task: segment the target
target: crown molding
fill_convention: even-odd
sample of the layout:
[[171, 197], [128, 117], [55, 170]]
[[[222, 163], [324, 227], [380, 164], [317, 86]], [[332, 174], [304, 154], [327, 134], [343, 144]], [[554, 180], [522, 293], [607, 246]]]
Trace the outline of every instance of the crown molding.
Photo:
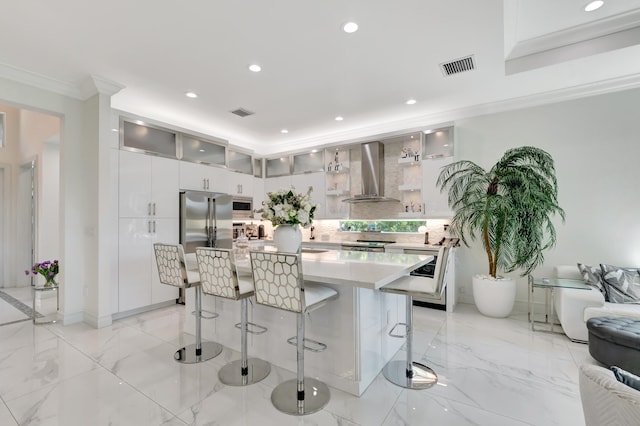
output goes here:
[[619, 91], [640, 88], [640, 73], [617, 78], [515, 98], [430, 114], [422, 115], [406, 119], [355, 128], [345, 131], [291, 141], [286, 141], [270, 144], [267, 151], [257, 150], [260, 155], [268, 156], [296, 150], [340, 144], [347, 144], [361, 142], [376, 137], [395, 134], [401, 132], [425, 129], [447, 122], [508, 111], [545, 105], [562, 102]]
[[37, 73], [26, 70], [6, 64], [0, 64], [0, 77], [62, 95], [76, 99], [83, 100], [80, 88], [75, 84], [56, 79]]
[[92, 75], [87, 78], [81, 83], [79, 88], [84, 100], [89, 98], [99, 93], [105, 95], [112, 96], [125, 88], [125, 86], [117, 82], [98, 76]]

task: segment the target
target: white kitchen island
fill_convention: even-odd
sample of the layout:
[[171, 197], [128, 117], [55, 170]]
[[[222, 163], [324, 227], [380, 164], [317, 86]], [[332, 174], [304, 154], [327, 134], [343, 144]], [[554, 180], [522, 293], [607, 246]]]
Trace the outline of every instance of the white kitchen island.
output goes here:
[[[431, 256], [417, 255], [329, 250], [324, 252], [302, 254], [304, 279], [308, 282], [314, 282], [336, 289], [339, 297], [307, 316], [305, 325], [307, 338], [327, 344], [328, 348], [322, 352], [305, 351], [305, 375], [318, 378], [333, 387], [358, 396], [362, 394], [386, 364], [402, 346], [405, 340], [387, 336], [395, 322], [405, 322], [405, 297], [379, 292], [377, 289], [407, 274], [412, 270], [432, 260]], [[296, 348], [285, 341], [296, 334], [296, 319], [293, 313], [259, 305], [252, 299], [249, 310], [249, 321], [269, 328], [265, 334], [248, 336], [248, 357], [257, 357], [291, 371], [296, 372]], [[240, 302], [234, 301], [203, 294], [202, 304], [204, 310], [218, 313], [219, 318], [202, 321], [202, 335], [204, 340], [216, 341], [236, 351], [240, 351], [240, 330], [234, 326], [240, 319]], [[194, 308], [194, 289], [186, 291], [186, 311], [191, 312]], [[193, 335], [195, 328], [194, 316], [188, 314], [185, 323], [185, 332]], [[238, 262], [241, 275], [250, 272], [248, 260]], [[187, 261], [190, 268], [194, 267], [194, 260], [191, 254]], [[225, 350], [221, 356], [230, 356]], [[233, 359], [238, 358], [240, 354], [234, 354]]]

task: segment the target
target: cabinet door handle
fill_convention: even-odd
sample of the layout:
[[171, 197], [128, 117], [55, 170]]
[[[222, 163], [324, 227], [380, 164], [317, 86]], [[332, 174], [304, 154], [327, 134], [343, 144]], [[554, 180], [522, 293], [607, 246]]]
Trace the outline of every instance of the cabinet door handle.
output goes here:
[[240, 184], [237, 185], [237, 190], [238, 194], [242, 194], [242, 185]]
[[150, 235], [151, 231], [151, 221], [148, 221], [148, 232]]
[[211, 180], [207, 179], [207, 189], [210, 189], [210, 181]]
[[203, 178], [203, 189], [207, 189], [206, 186], [206, 180], [207, 179]]
[[153, 232], [155, 235], [156, 231], [156, 222], [154, 219], [153, 224]]
[[153, 216], [157, 215], [156, 214], [156, 204], [154, 201], [153, 206]]
[[151, 215], [151, 203], [148, 203], [148, 215]]

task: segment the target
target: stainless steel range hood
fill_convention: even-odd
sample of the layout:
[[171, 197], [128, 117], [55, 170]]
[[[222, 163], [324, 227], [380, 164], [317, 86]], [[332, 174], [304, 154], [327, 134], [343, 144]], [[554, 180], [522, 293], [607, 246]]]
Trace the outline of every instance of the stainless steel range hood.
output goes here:
[[351, 198], [344, 199], [343, 202], [352, 203], [377, 202], [399, 202], [399, 200], [392, 198], [384, 197], [384, 145], [380, 142], [369, 142], [361, 145], [361, 149], [362, 157], [361, 161], [362, 193]]

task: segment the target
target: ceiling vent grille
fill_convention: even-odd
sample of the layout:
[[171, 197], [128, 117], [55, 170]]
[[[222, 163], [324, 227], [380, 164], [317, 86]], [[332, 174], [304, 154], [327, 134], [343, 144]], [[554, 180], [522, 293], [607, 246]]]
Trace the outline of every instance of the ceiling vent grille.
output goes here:
[[461, 58], [448, 62], [440, 64], [441, 69], [444, 75], [448, 76], [460, 73], [467, 71], [475, 70], [475, 64], [474, 57], [475, 56], [471, 55], [466, 57]]
[[229, 112], [243, 118], [254, 114], [254, 112], [252, 112], [243, 108], [239, 108], [237, 109]]

